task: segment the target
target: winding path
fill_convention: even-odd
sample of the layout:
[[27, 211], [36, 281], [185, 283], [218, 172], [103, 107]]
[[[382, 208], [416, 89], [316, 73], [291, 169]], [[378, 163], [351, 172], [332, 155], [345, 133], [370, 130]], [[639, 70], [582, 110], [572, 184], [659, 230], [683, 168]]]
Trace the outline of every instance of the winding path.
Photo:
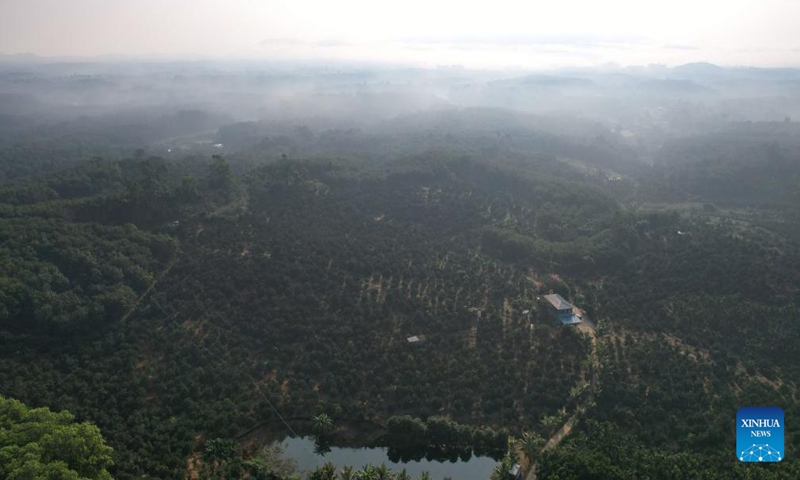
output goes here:
[[162, 272], [155, 278], [153, 280], [146, 290], [142, 293], [124, 315], [120, 318], [120, 323], [124, 323], [137, 309], [146, 296], [152, 291], [157, 284], [164, 276], [168, 274], [176, 262], [177, 258], [177, 253], [176, 253]]
[[[593, 372], [590, 386], [591, 390], [582, 403], [560, 428], [550, 437], [542, 448], [541, 453], [544, 453], [557, 447], [560, 443], [571, 431], [586, 411], [588, 406], [594, 399], [594, 394], [597, 390], [599, 383], [600, 366], [597, 348], [597, 338], [595, 325], [590, 321], [585, 319], [582, 323], [577, 325], [576, 328], [589, 335], [591, 339], [591, 346], [590, 357], [592, 360], [592, 368]], [[538, 461], [533, 461], [525, 480], [537, 480], [538, 470]]]

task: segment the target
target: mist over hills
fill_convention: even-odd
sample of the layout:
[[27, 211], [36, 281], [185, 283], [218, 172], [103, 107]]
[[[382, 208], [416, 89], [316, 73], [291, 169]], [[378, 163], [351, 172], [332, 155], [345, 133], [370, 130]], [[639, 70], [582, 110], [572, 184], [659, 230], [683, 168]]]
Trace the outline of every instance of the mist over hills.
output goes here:
[[[0, 57], [0, 394], [98, 424], [94, 442], [114, 448], [100, 462], [114, 478], [300, 478], [295, 471], [276, 468], [280, 455], [267, 447], [289, 435], [312, 435], [340, 445], [414, 449], [413, 457], [465, 462], [472, 455], [496, 455], [500, 479], [515, 462], [539, 467], [542, 480], [646, 477], [655, 480], [776, 480], [799, 475], [800, 428], [788, 424], [785, 462], [750, 471], [733, 460], [731, 415], [740, 405], [779, 404], [790, 418], [800, 415], [800, 70], [730, 67], [699, 63], [676, 66], [569, 68], [545, 71], [391, 67], [369, 64], [183, 60], [133, 58], [56, 59], [24, 56]], [[587, 322], [576, 328], [556, 322], [541, 299], [554, 292], [578, 306]]]
[[[662, 66], [564, 69], [544, 72], [482, 71], [447, 68], [429, 69], [323, 64], [300, 65], [250, 62], [158, 61], [143, 62], [133, 59], [109, 63], [98, 60], [73, 63], [13, 56], [0, 58], [0, 92], [21, 96], [14, 106], [3, 106], [4, 113], [46, 114], [25, 96], [34, 95], [44, 105], [71, 107], [74, 111], [101, 112], [103, 108], [142, 108], [202, 106], [235, 115], [240, 120], [266, 119], [280, 107], [284, 118], [334, 115], [348, 117], [342, 108], [359, 108], [350, 116], [367, 115], [366, 122], [407, 112], [444, 106], [476, 106], [497, 107], [553, 115], [571, 112], [609, 122], [618, 108], [641, 110], [669, 106], [679, 101], [709, 105], [720, 109], [720, 115], [745, 120], [780, 120], [798, 113], [798, 85], [800, 74], [798, 69], [724, 68], [709, 64], [690, 64], [669, 68]], [[759, 112], [748, 110], [745, 103], [758, 97], [764, 104]], [[29, 103], [26, 107], [20, 104], [26, 97]]]
[[[58, 142], [84, 145], [80, 155], [117, 156], [147, 145], [155, 155], [170, 152], [212, 152], [214, 144], [222, 144], [220, 153], [270, 152], [271, 156], [314, 157], [329, 155], [390, 158], [403, 154], [418, 154], [432, 149], [479, 150], [491, 156], [522, 152], [542, 152], [581, 161], [637, 178], [643, 165], [686, 163], [687, 157], [675, 158], [675, 144], [700, 144], [709, 138], [743, 134], [733, 141], [748, 142], [751, 150], [770, 143], [789, 157], [798, 137], [793, 118], [800, 118], [800, 69], [724, 67], [703, 63], [667, 66], [573, 68], [536, 72], [476, 70], [448, 67], [432, 69], [385, 67], [370, 65], [184, 61], [142, 61], [137, 57], [111, 62], [85, 58], [80, 64], [28, 56], [6, 56], [0, 62], [0, 136], [7, 138], [32, 138], [44, 153]], [[15, 147], [6, 147], [5, 158], [13, 158]]]

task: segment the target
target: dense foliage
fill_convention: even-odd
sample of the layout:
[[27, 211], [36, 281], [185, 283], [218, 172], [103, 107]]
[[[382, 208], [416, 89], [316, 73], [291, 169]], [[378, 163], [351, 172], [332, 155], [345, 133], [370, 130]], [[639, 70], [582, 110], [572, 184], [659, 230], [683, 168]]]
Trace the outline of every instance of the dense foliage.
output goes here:
[[[626, 167], [630, 152], [614, 144], [595, 150], [590, 141], [520, 134], [475, 145], [462, 140], [487, 127], [471, 125], [456, 136], [441, 131], [419, 144], [387, 134], [362, 139], [357, 133], [295, 131], [263, 137], [264, 124], [223, 128], [219, 137], [244, 148], [232, 157], [164, 159], [139, 152], [128, 158], [97, 159], [8, 171], [0, 190], [0, 392], [28, 403], [73, 411], [77, 419], [95, 421], [114, 450], [114, 466], [105, 463], [115, 478], [287, 478], [294, 474], [264, 442], [295, 432], [364, 444], [385, 444], [403, 458], [403, 446], [489, 452], [505, 449], [509, 434], [529, 440], [523, 457], [534, 457], [542, 442], [574, 417], [576, 425], [565, 441], [539, 458], [540, 478], [691, 478], [790, 478], [800, 449], [800, 422], [787, 423], [787, 460], [774, 468], [748, 469], [730, 460], [736, 407], [744, 405], [781, 405], [789, 419], [800, 417], [797, 388], [800, 375], [800, 254], [796, 207], [781, 201], [792, 197], [788, 189], [733, 201], [731, 192], [720, 187], [700, 196], [697, 185], [679, 182], [707, 160], [677, 165], [667, 178], [661, 168]], [[551, 318], [539, 296], [556, 291], [583, 309], [597, 331], [562, 326]], [[781, 149], [769, 177], [781, 181], [798, 165]], [[336, 160], [325, 154], [335, 143], [351, 160]], [[628, 177], [613, 181], [603, 168], [626, 170]], [[325, 158], [294, 161], [292, 151]], [[720, 149], [721, 159], [741, 164], [728, 150]], [[575, 157], [564, 162], [537, 149]], [[681, 201], [668, 204], [643, 203], [643, 199]], [[710, 181], [725, 182], [710, 168]], [[327, 469], [312, 478], [331, 478]]]
[[65, 411], [55, 413], [46, 408], [30, 409], [18, 401], [0, 396], [0, 477], [10, 479], [26, 479], [51, 478], [80, 480], [89, 479], [112, 479], [107, 469], [112, 465], [112, 449], [106, 445], [97, 427], [88, 423], [75, 423], [73, 415]]
[[612, 424], [590, 422], [583, 433], [567, 441], [563, 447], [546, 455], [540, 471], [540, 477], [555, 480], [578, 480], [601, 479], [616, 480], [646, 478], [656, 480], [733, 480], [746, 479], [769, 480], [797, 478], [800, 473], [797, 462], [786, 462], [778, 464], [747, 465], [738, 462], [732, 452], [717, 452], [701, 455], [691, 450], [678, 452], [643, 446], [636, 437], [620, 432]]

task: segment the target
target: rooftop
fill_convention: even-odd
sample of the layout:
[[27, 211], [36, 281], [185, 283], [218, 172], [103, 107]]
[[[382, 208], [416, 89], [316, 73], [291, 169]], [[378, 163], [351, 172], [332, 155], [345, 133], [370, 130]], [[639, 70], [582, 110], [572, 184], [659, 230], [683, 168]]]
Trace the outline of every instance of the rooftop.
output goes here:
[[570, 310], [574, 307], [562, 297], [558, 294], [550, 294], [548, 295], [544, 295], [544, 297], [555, 309], [559, 310], [570, 309]]

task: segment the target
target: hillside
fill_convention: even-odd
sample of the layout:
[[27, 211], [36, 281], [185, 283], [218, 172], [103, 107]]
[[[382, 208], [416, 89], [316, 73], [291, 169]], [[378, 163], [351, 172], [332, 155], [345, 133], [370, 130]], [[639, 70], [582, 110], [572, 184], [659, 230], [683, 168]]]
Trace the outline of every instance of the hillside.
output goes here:
[[[183, 478], [189, 460], [211, 440], [238, 438], [256, 428], [267, 438], [280, 438], [293, 430], [310, 433], [312, 416], [327, 412], [341, 427], [338, 434], [359, 445], [379, 440], [392, 416], [444, 416], [464, 425], [516, 435], [533, 431], [547, 437], [560, 418], [582, 409], [580, 421], [563, 445], [541, 458], [541, 473], [576, 479], [603, 468], [596, 458], [634, 442], [639, 462], [662, 474], [654, 448], [689, 465], [711, 461], [720, 478], [734, 478], [741, 471], [725, 453], [734, 433], [730, 413], [743, 404], [781, 405], [788, 417], [799, 414], [797, 395], [800, 359], [800, 251], [795, 239], [749, 222], [748, 212], [666, 205], [629, 208], [616, 184], [543, 154], [493, 161], [463, 155], [434, 152], [382, 161], [286, 159], [252, 166], [249, 156], [178, 161], [144, 157], [86, 162], [61, 172], [26, 177], [4, 185], [1, 226], [3, 275], [0, 392], [30, 404], [70, 410], [97, 423], [115, 452], [114, 478]], [[592, 368], [589, 337], [553, 322], [536, 296], [555, 291], [582, 307], [597, 324], [597, 369]], [[789, 424], [785, 468], [797, 468], [798, 426]], [[599, 386], [587, 408], [577, 387], [589, 381]], [[425, 335], [426, 344], [412, 347], [406, 337]], [[255, 446], [244, 436], [244, 456]]]

